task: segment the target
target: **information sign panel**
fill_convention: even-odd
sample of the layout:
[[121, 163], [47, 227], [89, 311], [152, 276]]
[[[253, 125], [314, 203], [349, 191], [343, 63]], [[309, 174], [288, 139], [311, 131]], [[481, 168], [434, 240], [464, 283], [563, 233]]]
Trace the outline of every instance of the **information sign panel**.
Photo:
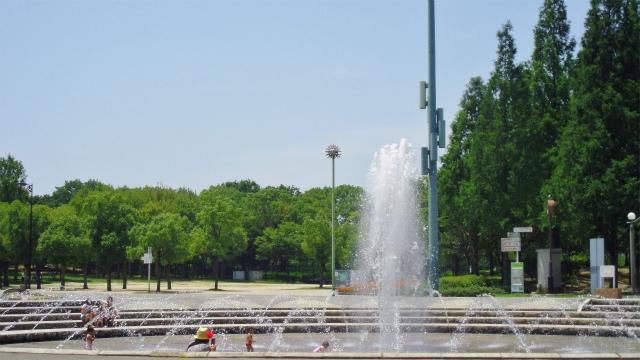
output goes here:
[[512, 238], [506, 237], [508, 238], [501, 238], [501, 251], [504, 252], [517, 252], [521, 251], [521, 242], [520, 238]]
[[521, 262], [511, 262], [511, 293], [524, 293], [524, 284], [523, 263]]
[[513, 230], [513, 232], [524, 233], [529, 233], [533, 232], [533, 228], [531, 227], [514, 227]]

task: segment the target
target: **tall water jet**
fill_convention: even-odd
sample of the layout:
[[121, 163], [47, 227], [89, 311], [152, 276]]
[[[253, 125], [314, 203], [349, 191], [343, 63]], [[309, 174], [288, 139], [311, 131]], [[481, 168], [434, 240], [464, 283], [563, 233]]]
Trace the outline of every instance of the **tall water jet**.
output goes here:
[[403, 138], [398, 144], [384, 145], [374, 156], [368, 175], [358, 249], [355, 259], [355, 265], [358, 270], [354, 275], [355, 283], [366, 284], [365, 289], [376, 292], [380, 315], [379, 319], [380, 343], [384, 350], [401, 350], [402, 346], [399, 311], [402, 296], [414, 295], [421, 289], [424, 293], [425, 273], [424, 232], [420, 216], [417, 184], [419, 180], [417, 167], [412, 146]]

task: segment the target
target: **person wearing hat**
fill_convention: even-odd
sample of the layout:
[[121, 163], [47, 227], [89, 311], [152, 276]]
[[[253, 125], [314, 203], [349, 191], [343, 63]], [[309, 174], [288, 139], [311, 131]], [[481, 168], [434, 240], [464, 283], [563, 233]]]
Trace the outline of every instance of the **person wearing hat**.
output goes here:
[[194, 339], [187, 347], [187, 352], [203, 352], [216, 351], [217, 347], [215, 343], [215, 334], [205, 327], [200, 327], [195, 334]]

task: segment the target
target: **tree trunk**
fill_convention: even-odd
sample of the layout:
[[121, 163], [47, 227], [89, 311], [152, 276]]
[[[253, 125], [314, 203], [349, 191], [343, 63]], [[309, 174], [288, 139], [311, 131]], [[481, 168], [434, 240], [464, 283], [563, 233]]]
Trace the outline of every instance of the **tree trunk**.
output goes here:
[[502, 253], [502, 262], [501, 271], [502, 281], [502, 285], [505, 289], [510, 287], [510, 266], [509, 259], [507, 255], [507, 253]]
[[14, 269], [13, 278], [14, 276], [13, 282], [16, 283], [18, 282], [18, 274], [19, 266], [18, 264], [14, 264]]
[[471, 250], [472, 256], [471, 263], [472, 273], [476, 275], [479, 275], [480, 256], [480, 250], [478, 246], [479, 241], [478, 238], [477, 232], [473, 231], [471, 236], [473, 237], [472, 242], [474, 245]]
[[156, 264], [156, 270], [155, 268], [156, 276], [156, 292], [160, 292], [161, 286], [161, 265], [160, 261], [161, 259], [159, 254], [157, 255]]
[[37, 289], [41, 289], [41, 272], [42, 268], [41, 264], [36, 264], [36, 287]]
[[493, 276], [494, 274], [494, 269], [495, 265], [494, 262], [494, 258], [492, 252], [489, 252], [489, 260], [490, 276]]
[[128, 262], [126, 262], [124, 263], [123, 276], [123, 284], [122, 289], [127, 289], [128, 270]]
[[320, 268], [320, 288], [323, 288], [324, 282], [324, 277], [325, 267], [326, 267], [323, 263]]
[[112, 291], [111, 281], [112, 279], [111, 267], [109, 266], [107, 269], [106, 273], [107, 279], [107, 291]]
[[89, 268], [89, 262], [86, 262], [85, 265], [83, 280], [83, 289], [88, 289], [87, 278], [88, 278]]
[[9, 263], [5, 262], [3, 265], [3, 277], [2, 282], [5, 287], [8, 287], [9, 285], [9, 278], [8, 271]]
[[66, 265], [62, 264], [60, 268], [60, 281], [61, 287], [64, 287], [65, 285], [65, 279]]
[[219, 270], [219, 265], [220, 261], [218, 257], [214, 257], [213, 263], [214, 277], [214, 290], [218, 290]]
[[171, 284], [171, 265], [169, 262], [166, 269], [167, 285], [167, 289], [170, 290], [172, 289]]

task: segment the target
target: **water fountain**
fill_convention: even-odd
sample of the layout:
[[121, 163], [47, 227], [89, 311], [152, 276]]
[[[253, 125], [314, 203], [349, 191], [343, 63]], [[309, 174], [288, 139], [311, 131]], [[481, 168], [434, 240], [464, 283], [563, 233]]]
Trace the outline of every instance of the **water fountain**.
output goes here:
[[[484, 352], [483, 358], [501, 358], [500, 352], [617, 352], [629, 358], [640, 358], [640, 298], [609, 301], [590, 298], [559, 299], [545, 296], [499, 299], [488, 296], [472, 298], [445, 298], [432, 291], [426, 281], [424, 230], [419, 218], [416, 162], [410, 144], [403, 140], [397, 144], [384, 146], [375, 154], [368, 176], [366, 200], [363, 209], [360, 243], [355, 257], [353, 281], [360, 284], [367, 294], [332, 297], [328, 291], [320, 295], [246, 295], [203, 292], [166, 294], [112, 293], [121, 314], [114, 327], [97, 329], [97, 348], [104, 349], [171, 352], [181, 351], [199, 326], [208, 326], [219, 334], [219, 351], [243, 351], [243, 334], [249, 327], [255, 329], [255, 351], [307, 353], [323, 339], [329, 339], [333, 352], [386, 352], [453, 353]], [[85, 298], [104, 299], [109, 294], [80, 291], [38, 291], [31, 293], [6, 293], [0, 299], [0, 354], [36, 347], [65, 350], [81, 348], [78, 338], [83, 329], [79, 319], [79, 305]]]
[[425, 271], [424, 236], [420, 220], [417, 185], [418, 177], [413, 147], [403, 138], [398, 144], [386, 145], [374, 154], [374, 158], [369, 170], [363, 207], [358, 250], [355, 257], [356, 272], [353, 281], [357, 284], [371, 284], [376, 295], [379, 318], [378, 341], [382, 349], [398, 351], [402, 348], [402, 339], [400, 325], [399, 297], [417, 295], [419, 291], [425, 291]]

